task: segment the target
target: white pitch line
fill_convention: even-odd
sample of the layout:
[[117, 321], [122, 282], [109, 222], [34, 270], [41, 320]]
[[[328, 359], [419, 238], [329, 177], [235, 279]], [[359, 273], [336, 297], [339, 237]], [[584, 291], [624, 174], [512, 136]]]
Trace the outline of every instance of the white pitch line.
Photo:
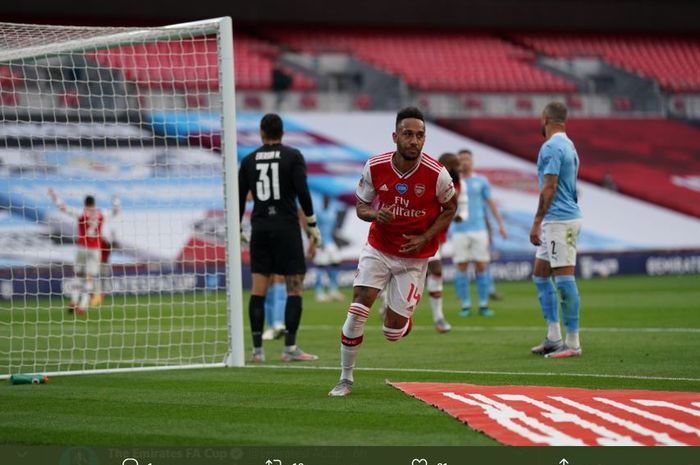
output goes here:
[[[580, 331], [591, 333], [684, 333], [694, 334], [700, 333], [700, 328], [688, 328], [670, 327], [666, 328], [654, 327], [641, 327], [637, 328], [629, 327], [622, 328], [618, 327], [582, 327]], [[452, 326], [452, 332], [540, 332], [545, 331], [542, 326]], [[225, 331], [224, 327], [198, 326], [185, 325], [172, 328], [171, 331], [208, 331], [212, 332]], [[338, 330], [343, 325], [304, 324], [301, 329], [315, 331]], [[30, 326], [55, 326], [57, 331], [65, 331], [65, 327], [60, 326], [62, 322], [29, 322], [15, 323]], [[125, 329], [140, 328], [139, 324], [131, 322], [125, 323], [115, 323], [116, 329]], [[425, 331], [434, 331], [434, 325], [414, 325], [412, 330]], [[96, 321], [82, 321], [77, 328], [81, 330], [89, 330], [92, 323], [100, 322]], [[51, 337], [57, 336], [75, 335], [64, 332], [60, 334], [50, 334]], [[122, 334], [114, 331], [102, 335], [117, 334]], [[137, 335], [146, 333], [133, 333]], [[373, 330], [372, 325], [368, 329]], [[24, 338], [31, 338], [30, 335]], [[9, 328], [9, 323], [5, 329]]]
[[[624, 328], [614, 327], [581, 327], [580, 332], [593, 332], [614, 333], [618, 332], [643, 333], [700, 333], [700, 328], [682, 328], [674, 327], [664, 328], [646, 327], [634, 328], [628, 327]], [[489, 331], [512, 332], [524, 332], [522, 331], [540, 332], [547, 331], [541, 326], [453, 326], [451, 331], [456, 332], [474, 332]], [[300, 330], [338, 330], [342, 325], [309, 325], [303, 324]], [[434, 326], [430, 325], [414, 325], [412, 330], [429, 330], [434, 331]]]
[[[700, 378], [671, 377], [628, 375], [616, 375], [593, 373], [575, 373], [553, 372], [521, 372], [499, 371], [459, 370], [437, 369], [405, 368], [360, 367], [354, 369], [358, 371], [367, 371], [378, 372], [383, 371], [405, 373], [425, 373], [448, 374], [483, 375], [520, 376], [566, 377], [593, 378], [620, 379], [646, 380], [663, 381], [677, 381], [700, 382]], [[339, 371], [340, 367], [319, 366], [307, 365], [246, 365], [245, 368], [295, 369], [310, 370]]]

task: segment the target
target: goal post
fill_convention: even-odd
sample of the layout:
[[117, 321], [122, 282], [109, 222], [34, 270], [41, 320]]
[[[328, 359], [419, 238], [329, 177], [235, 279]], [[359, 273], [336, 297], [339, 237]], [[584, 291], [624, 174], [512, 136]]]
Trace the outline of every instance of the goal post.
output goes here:
[[[227, 17], [151, 28], [78, 27], [0, 23], [0, 379], [16, 373], [70, 374], [244, 365], [241, 259], [237, 178], [237, 152], [233, 37], [231, 19]], [[99, 214], [89, 206], [91, 197]]]

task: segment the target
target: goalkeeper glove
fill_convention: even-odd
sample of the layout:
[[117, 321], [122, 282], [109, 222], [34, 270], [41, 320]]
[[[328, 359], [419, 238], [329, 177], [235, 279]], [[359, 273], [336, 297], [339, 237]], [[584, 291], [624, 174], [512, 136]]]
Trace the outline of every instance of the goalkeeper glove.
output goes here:
[[316, 214], [311, 215], [306, 217], [307, 224], [306, 231], [307, 236], [309, 240], [313, 242], [315, 246], [320, 247], [322, 243], [321, 234], [320, 230], [317, 225]]

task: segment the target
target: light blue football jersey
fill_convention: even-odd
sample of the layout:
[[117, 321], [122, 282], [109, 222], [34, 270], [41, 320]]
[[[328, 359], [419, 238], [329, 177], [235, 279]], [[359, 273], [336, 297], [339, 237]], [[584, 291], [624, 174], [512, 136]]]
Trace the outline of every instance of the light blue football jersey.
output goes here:
[[470, 232], [483, 231], [487, 229], [485, 216], [487, 205], [487, 200], [491, 198], [491, 190], [489, 181], [485, 176], [473, 174], [467, 178], [462, 180], [462, 188], [466, 188], [468, 199], [468, 217], [467, 221], [457, 222], [453, 222], [453, 232]]
[[541, 146], [537, 162], [538, 185], [541, 192], [544, 182], [544, 175], [558, 175], [558, 181], [554, 197], [550, 206], [544, 217], [544, 221], [562, 221], [578, 219], [583, 217], [577, 201], [577, 191], [576, 187], [579, 164], [579, 158], [573, 143], [565, 133], [560, 132], [555, 134]]

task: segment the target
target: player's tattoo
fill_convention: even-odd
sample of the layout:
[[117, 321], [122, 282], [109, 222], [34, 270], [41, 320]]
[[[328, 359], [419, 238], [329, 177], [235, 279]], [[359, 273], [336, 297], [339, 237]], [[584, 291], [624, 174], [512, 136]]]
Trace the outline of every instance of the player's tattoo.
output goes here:
[[304, 277], [303, 273], [298, 275], [289, 275], [285, 277], [288, 295], [301, 295], [303, 292], [303, 285]]

